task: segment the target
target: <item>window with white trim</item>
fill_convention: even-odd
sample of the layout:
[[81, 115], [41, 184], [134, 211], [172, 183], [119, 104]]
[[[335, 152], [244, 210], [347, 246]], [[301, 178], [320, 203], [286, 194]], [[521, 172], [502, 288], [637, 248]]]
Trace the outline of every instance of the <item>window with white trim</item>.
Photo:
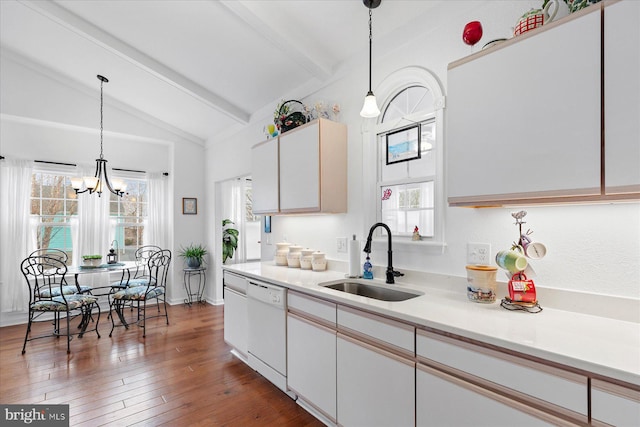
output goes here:
[[[378, 151], [377, 190], [378, 199], [377, 204], [378, 220], [387, 224], [395, 237], [410, 237], [417, 230], [424, 240], [433, 240], [437, 237], [439, 225], [436, 213], [439, 186], [438, 175], [442, 148], [438, 146], [437, 127], [433, 96], [427, 87], [414, 85], [399, 91], [386, 106], [378, 129], [384, 129], [377, 134]], [[400, 139], [396, 138], [394, 147], [387, 141], [390, 135], [401, 135]], [[393, 157], [401, 161], [389, 161]], [[407, 129], [413, 132], [402, 132]]]
[[70, 176], [63, 173], [41, 171], [35, 171], [32, 175], [30, 212], [32, 220], [32, 224], [35, 228], [36, 241], [37, 249], [47, 249], [52, 248], [62, 250], [68, 254], [68, 261], [70, 265], [73, 252], [71, 230], [71, 219], [77, 215], [78, 209], [77, 195], [71, 186]]
[[[36, 249], [58, 249], [67, 253], [70, 266], [73, 258], [73, 244], [71, 220], [78, 217], [78, 197], [71, 185], [71, 177], [76, 175], [74, 172], [43, 167], [35, 170], [32, 175], [31, 196], [31, 205], [30, 212], [36, 238]], [[118, 242], [119, 254], [119, 259], [123, 261], [136, 259], [134, 255], [137, 248], [143, 245], [144, 228], [147, 220], [147, 179], [141, 179], [119, 176], [127, 185], [126, 194], [121, 198], [107, 192], [101, 196], [110, 195], [110, 236]], [[84, 193], [83, 197], [98, 197]]]
[[114, 239], [117, 243], [119, 256], [119, 261], [131, 261], [135, 260], [135, 251], [141, 246], [143, 246], [144, 228], [147, 218], [147, 208], [148, 204], [147, 189], [147, 183], [145, 179], [124, 178], [120, 177], [126, 184], [126, 194], [122, 197], [118, 197], [110, 192], [110, 217], [112, 226], [114, 226]]

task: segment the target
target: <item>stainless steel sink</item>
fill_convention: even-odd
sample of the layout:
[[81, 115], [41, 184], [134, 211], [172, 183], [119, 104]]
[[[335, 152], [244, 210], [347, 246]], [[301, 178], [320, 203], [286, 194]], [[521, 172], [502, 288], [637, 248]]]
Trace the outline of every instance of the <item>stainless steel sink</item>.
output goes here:
[[415, 291], [401, 290], [383, 286], [355, 281], [340, 281], [336, 282], [330, 282], [319, 285], [332, 289], [351, 294], [362, 296], [379, 300], [392, 302], [403, 301], [420, 296], [422, 293]]

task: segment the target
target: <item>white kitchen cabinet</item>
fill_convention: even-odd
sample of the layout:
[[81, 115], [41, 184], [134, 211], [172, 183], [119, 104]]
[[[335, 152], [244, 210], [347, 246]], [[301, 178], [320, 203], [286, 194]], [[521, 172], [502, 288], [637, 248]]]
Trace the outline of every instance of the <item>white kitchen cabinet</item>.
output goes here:
[[288, 297], [287, 336], [287, 385], [298, 397], [298, 403], [317, 417], [330, 423], [336, 423], [336, 304], [298, 293], [290, 290]]
[[298, 399], [302, 399], [312, 407], [318, 410], [332, 422], [336, 422], [336, 331], [290, 313], [287, 318], [287, 346], [288, 376], [287, 381], [288, 387], [298, 395]]
[[433, 426], [441, 427], [488, 426], [497, 427], [559, 425], [569, 425], [566, 421], [557, 418], [523, 404], [487, 390], [455, 377], [423, 365], [418, 364], [416, 375], [416, 426], [421, 427]]
[[640, 1], [622, 1], [608, 6], [604, 10], [604, 77], [605, 157], [605, 194], [617, 194], [640, 193], [640, 77], [640, 15]]
[[346, 427], [353, 426], [414, 426], [415, 419], [415, 328], [407, 324], [348, 307], [338, 306], [337, 317], [338, 328], [337, 351], [337, 371], [338, 423]]
[[246, 362], [247, 358], [248, 332], [248, 318], [246, 292], [246, 278], [228, 272], [224, 272], [224, 341], [234, 348], [234, 354], [242, 360]]
[[278, 139], [274, 138], [263, 142], [254, 146], [251, 151], [252, 161], [252, 184], [253, 206], [253, 212], [257, 214], [264, 214], [277, 213], [279, 210], [279, 187], [278, 183], [279, 177], [279, 150]]
[[343, 124], [323, 119], [318, 119], [280, 135], [279, 172], [280, 212], [287, 213], [323, 212], [330, 213], [343, 213], [347, 211], [347, 127]]
[[596, 5], [563, 19], [509, 40], [493, 48], [449, 65], [448, 80], [446, 153], [448, 200], [451, 205], [498, 205], [512, 201], [530, 201], [561, 200], [574, 196], [599, 196], [601, 191], [601, 8]]
[[[481, 401], [496, 393], [507, 397], [509, 401], [528, 403], [538, 408], [540, 413], [559, 414], [566, 420], [579, 423], [588, 423], [588, 380], [586, 376], [561, 369], [521, 357], [419, 329], [416, 335], [416, 351], [419, 364], [431, 366], [446, 373], [455, 373], [457, 377], [466, 378], [469, 383], [480, 387], [483, 391]], [[429, 411], [422, 406], [432, 407], [425, 393], [420, 394], [417, 402], [418, 412]], [[450, 390], [460, 390], [460, 400], [471, 391], [479, 389], [475, 387], [462, 387], [458, 384]], [[512, 410], [506, 408], [503, 414], [491, 413], [499, 419], [507, 419]], [[476, 420], [483, 424], [491, 424], [492, 418], [484, 420], [481, 414], [476, 414]], [[509, 403], [509, 407], [520, 407]]]
[[415, 426], [415, 364], [412, 359], [405, 358], [398, 355], [339, 333], [337, 340], [337, 416], [339, 424], [346, 427], [354, 426], [383, 427]]
[[640, 426], [640, 391], [596, 379], [592, 379], [591, 384], [591, 402], [592, 424], [597, 425], [613, 425], [622, 427], [627, 426]]

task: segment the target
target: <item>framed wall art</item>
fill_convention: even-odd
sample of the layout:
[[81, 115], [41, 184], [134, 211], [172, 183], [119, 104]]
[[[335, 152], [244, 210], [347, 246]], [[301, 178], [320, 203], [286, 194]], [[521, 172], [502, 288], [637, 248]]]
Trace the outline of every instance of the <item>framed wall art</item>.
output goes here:
[[386, 135], [386, 165], [422, 158], [420, 149], [421, 143], [421, 133], [420, 124], [417, 124], [392, 132]]
[[196, 215], [197, 213], [197, 198], [183, 198], [182, 201], [182, 206], [183, 214], [187, 214]]

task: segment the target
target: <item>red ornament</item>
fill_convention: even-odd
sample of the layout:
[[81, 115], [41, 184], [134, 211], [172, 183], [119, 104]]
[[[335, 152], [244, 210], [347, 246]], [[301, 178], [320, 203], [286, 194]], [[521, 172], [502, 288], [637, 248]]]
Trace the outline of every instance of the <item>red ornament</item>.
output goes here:
[[462, 36], [463, 41], [467, 44], [471, 46], [475, 45], [482, 37], [483, 33], [482, 24], [478, 21], [471, 21], [465, 25]]

